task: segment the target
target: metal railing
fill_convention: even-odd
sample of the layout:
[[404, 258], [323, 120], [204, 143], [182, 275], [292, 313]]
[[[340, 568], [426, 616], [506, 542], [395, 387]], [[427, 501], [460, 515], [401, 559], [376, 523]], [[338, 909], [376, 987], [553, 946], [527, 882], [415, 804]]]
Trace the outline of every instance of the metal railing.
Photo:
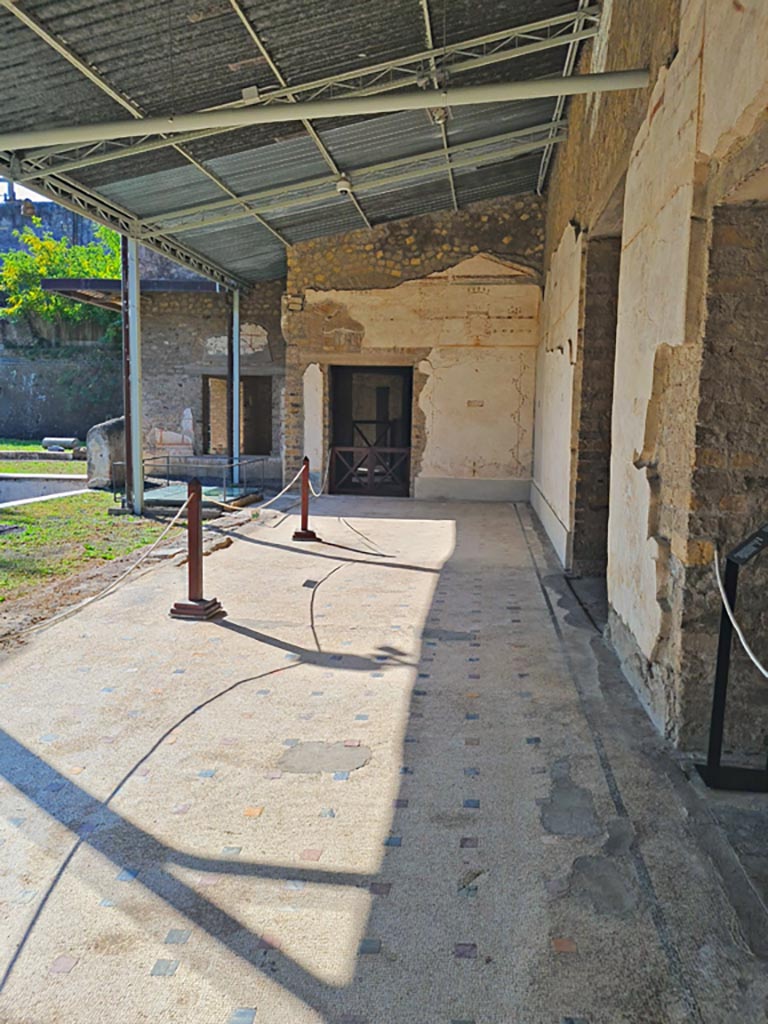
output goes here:
[[[211, 493], [210, 488], [218, 488], [221, 501], [226, 502], [228, 498], [242, 493], [264, 490], [266, 478], [267, 456], [248, 457], [242, 456], [233, 459], [212, 455], [167, 455], [145, 456], [143, 460], [145, 485], [145, 493], [149, 482], [151, 491], [188, 482], [191, 478], [198, 478], [206, 491], [206, 496], [215, 496], [215, 492]], [[125, 476], [125, 462], [117, 461], [112, 464], [114, 469], [122, 466], [123, 474], [112, 473], [114, 499], [119, 502], [125, 494], [125, 486], [120, 486], [116, 481], [116, 477]]]

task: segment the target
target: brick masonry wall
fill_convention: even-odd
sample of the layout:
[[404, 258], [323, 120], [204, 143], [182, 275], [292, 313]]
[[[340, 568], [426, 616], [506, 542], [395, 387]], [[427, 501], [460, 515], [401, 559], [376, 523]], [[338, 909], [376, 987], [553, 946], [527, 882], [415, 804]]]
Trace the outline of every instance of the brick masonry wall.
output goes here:
[[[712, 568], [713, 543], [717, 543], [721, 555], [768, 520], [768, 364], [766, 360], [765, 325], [768, 320], [768, 204], [721, 206], [715, 210], [709, 263], [707, 313], [700, 384], [689, 546], [696, 549], [700, 564], [687, 567], [683, 615], [682, 684], [681, 702], [686, 725], [685, 743], [702, 748], [708, 726], [720, 612], [720, 603]], [[764, 753], [768, 736], [768, 687], [734, 638], [726, 727], [727, 746]], [[768, 558], [763, 554], [741, 572], [736, 616], [762, 664], [768, 664]]]
[[621, 254], [621, 238], [606, 238], [590, 240], [586, 247], [586, 266], [584, 314], [580, 352], [580, 388], [575, 388], [581, 408], [576, 423], [575, 509], [572, 569], [584, 575], [602, 575], [606, 570], [611, 431], [619, 269]]
[[[227, 341], [231, 320], [231, 300], [227, 294], [214, 292], [169, 292], [147, 294], [142, 301], [142, 357], [144, 376], [144, 425], [146, 438], [153, 428], [179, 432], [184, 408], [192, 409], [195, 452], [203, 451], [203, 376], [227, 376]], [[241, 296], [241, 369], [243, 375], [253, 374], [282, 375], [285, 349], [280, 323], [280, 305], [284, 284], [279, 280], [259, 284], [252, 291]], [[247, 351], [249, 337], [254, 339], [255, 351]], [[279, 429], [274, 433], [279, 443]]]
[[372, 230], [360, 229], [344, 235], [314, 239], [292, 246], [288, 251], [287, 294], [299, 297], [306, 288], [339, 289], [386, 288], [445, 269], [478, 252], [487, 253], [541, 272], [543, 255], [545, 203], [540, 197], [518, 196], [472, 204], [457, 212], [442, 212], [407, 218], [375, 226]]
[[[545, 202], [538, 196], [517, 196], [473, 204], [458, 212], [444, 212], [403, 219], [329, 238], [320, 238], [297, 244], [288, 250], [288, 273], [283, 310], [283, 328], [286, 344], [285, 445], [285, 473], [294, 474], [304, 454], [303, 374], [309, 364], [370, 362], [372, 354], [360, 355], [360, 325], [338, 321], [330, 333], [316, 317], [303, 314], [305, 290], [362, 290], [392, 288], [407, 280], [415, 280], [446, 269], [477, 253], [486, 253], [533, 271], [539, 279], [543, 270]], [[425, 443], [424, 415], [417, 402], [425, 381], [423, 373], [414, 375], [412, 477], [418, 470]], [[416, 365], [430, 353], [430, 348], [377, 349], [375, 361], [380, 365]], [[329, 438], [327, 387], [326, 381], [324, 448]]]

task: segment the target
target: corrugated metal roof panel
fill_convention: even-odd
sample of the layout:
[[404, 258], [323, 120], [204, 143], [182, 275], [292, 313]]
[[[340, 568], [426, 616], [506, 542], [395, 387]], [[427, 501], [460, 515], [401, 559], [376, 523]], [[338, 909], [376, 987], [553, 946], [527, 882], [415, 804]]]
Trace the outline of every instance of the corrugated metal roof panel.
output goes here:
[[[24, 8], [143, 110], [155, 114], [198, 109], [239, 99], [244, 85], [270, 90], [279, 83], [227, 0], [192, 0], [185, 4], [139, 0], [24, 0]], [[294, 0], [241, 0], [243, 9], [287, 80], [293, 84], [407, 56], [427, 48], [423, 12], [416, 0], [360, 0], [344, 6], [333, 0], [316, 0], [297, 6]], [[0, 82], [3, 128], [78, 123], [125, 118], [125, 111], [8, 12], [0, 9]], [[275, 124], [241, 129], [189, 143], [189, 151], [239, 194], [327, 175], [327, 164], [298, 124]], [[140, 217], [223, 199], [226, 194], [172, 148], [71, 171], [72, 179]], [[440, 150], [440, 132], [424, 111], [363, 118], [318, 121], [316, 127], [337, 164], [352, 176], [363, 167]], [[434, 45], [450, 43], [573, 10], [577, 0], [500, 0], [479, 6], [475, 0], [429, 0]], [[252, 218], [179, 234], [179, 241], [233, 273], [256, 280], [284, 263], [283, 246]], [[350, 202], [339, 199], [330, 180], [319, 204], [317, 187], [289, 193], [290, 206], [272, 206], [267, 218], [292, 241], [357, 228], [362, 221]], [[358, 196], [372, 221], [388, 220], [452, 206], [445, 164], [437, 164], [429, 177], [373, 187], [360, 182]], [[446, 130], [455, 145], [546, 122], [555, 108], [552, 99], [453, 110]], [[457, 170], [456, 183], [460, 204], [533, 187], [540, 158], [539, 153], [496, 165]], [[468, 84], [560, 74], [567, 48], [559, 48], [456, 75], [453, 81]]]
[[264, 279], [280, 275], [273, 272], [275, 266], [285, 269], [285, 249], [270, 232], [255, 221], [240, 221], [232, 223], [182, 233], [177, 237], [181, 243], [194, 249], [216, 262], [229, 268], [233, 273], [251, 280]]
[[232, 100], [245, 85], [273, 86], [276, 81], [227, 0], [193, 0], [187, 3], [159, 3], [154, 0], [111, 0], [110, 4], [91, 0], [29, 0], [23, 6], [55, 34], [67, 40], [68, 45], [149, 114], [193, 111]]
[[455, 144], [481, 139], [546, 123], [552, 119], [556, 101], [550, 98], [514, 103], [500, 103], [485, 105], [464, 106], [453, 108], [446, 126], [449, 142]]
[[407, 183], [364, 195], [361, 200], [366, 212], [372, 221], [376, 223], [452, 208], [452, 200], [447, 171], [430, 180], [413, 183]]
[[31, 126], [42, 127], [73, 123], [82, 124], [96, 123], [121, 117], [125, 111], [5, 9], [0, 9], [0, 95], [2, 99], [1, 123], [4, 131], [21, 130]]
[[441, 146], [441, 136], [439, 128], [432, 123], [426, 111], [405, 111], [399, 113], [382, 116], [322, 132], [323, 139], [340, 167], [349, 172], [368, 165], [430, 151]]
[[243, 194], [283, 184], [297, 182], [325, 175], [332, 179], [332, 173], [313, 142], [307, 134], [290, 140], [207, 161], [207, 166], [225, 181], [232, 190], [239, 194]]
[[173, 208], [181, 202], [188, 206], [220, 199], [226, 195], [212, 182], [191, 165], [187, 164], [180, 167], [121, 181], [115, 181], [103, 186], [100, 190], [101, 194], [136, 213], [142, 219]]
[[534, 191], [537, 183], [538, 170], [540, 165], [540, 154], [535, 154], [481, 168], [477, 170], [457, 172], [454, 177], [459, 203], [463, 206], [471, 203], [494, 198], [502, 195], [519, 194]]
[[336, 195], [326, 206], [314, 206], [310, 211], [300, 209], [288, 211], [277, 218], [272, 214], [269, 222], [292, 243], [325, 235], [339, 234], [365, 227], [363, 220], [350, 200]]
[[429, 0], [435, 45], [456, 43], [472, 37], [504, 30], [511, 26], [528, 24], [547, 18], [574, 11], [577, 5], [574, 0], [498, 0], [480, 5], [474, 0]]
[[268, 4], [244, 0], [243, 5], [251, 20], [258, 28], [266, 47], [288, 81], [292, 83], [308, 81], [416, 52], [425, 47], [423, 22], [420, 8], [416, 0], [390, 0], [385, 4], [378, 0], [359, 0], [345, 4], [330, 0], [315, 0], [310, 4], [297, 5], [294, 0], [271, 0]]

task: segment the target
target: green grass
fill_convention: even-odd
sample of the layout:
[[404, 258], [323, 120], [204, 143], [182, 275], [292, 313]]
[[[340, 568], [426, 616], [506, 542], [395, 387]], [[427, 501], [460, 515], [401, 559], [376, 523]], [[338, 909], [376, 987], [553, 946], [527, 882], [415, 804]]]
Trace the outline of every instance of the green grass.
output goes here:
[[0, 438], [0, 450], [32, 451], [37, 452], [43, 451], [40, 441], [32, 441], [7, 438]]
[[85, 492], [81, 495], [0, 510], [0, 526], [11, 525], [22, 529], [10, 533], [0, 532], [0, 602], [28, 593], [38, 584], [81, 570], [90, 565], [111, 560], [152, 542], [162, 532], [163, 524], [132, 516], [110, 516], [107, 511], [113, 504], [112, 495], [102, 492]]
[[74, 460], [70, 461], [26, 460], [19, 459], [17, 460], [0, 460], [0, 474], [10, 473], [25, 474], [50, 474], [65, 475], [74, 474], [87, 475], [87, 463], [82, 460]]

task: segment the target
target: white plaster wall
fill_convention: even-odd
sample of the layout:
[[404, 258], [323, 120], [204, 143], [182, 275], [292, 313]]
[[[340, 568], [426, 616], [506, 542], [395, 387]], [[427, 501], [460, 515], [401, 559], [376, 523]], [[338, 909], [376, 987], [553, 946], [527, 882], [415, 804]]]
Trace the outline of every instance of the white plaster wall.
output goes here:
[[570, 562], [573, 525], [572, 478], [572, 429], [574, 378], [579, 333], [583, 247], [582, 239], [569, 224], [553, 256], [546, 282], [542, 313], [542, 342], [537, 357], [534, 463], [531, 502], [550, 539], [561, 562], [566, 567]]
[[701, 83], [702, 89], [702, 104], [699, 146], [702, 153], [722, 157], [735, 141], [750, 134], [757, 119], [764, 116], [768, 103], [768, 1], [762, 0], [686, 0], [688, 22], [698, 25], [703, 17], [706, 26]]
[[643, 450], [655, 355], [660, 344], [679, 346], [685, 342], [688, 263], [692, 213], [701, 41], [701, 21], [684, 19], [680, 36], [687, 41], [669, 70], [662, 70], [650, 100], [649, 114], [637, 137], [627, 176], [618, 310], [613, 412], [608, 553], [608, 594], [611, 605], [633, 633], [643, 653], [650, 658], [660, 633], [661, 612], [657, 599], [657, 542], [649, 536], [650, 490], [645, 470], [633, 464]]
[[352, 319], [364, 325], [363, 349], [419, 348], [438, 346], [469, 346], [488, 347], [537, 346], [540, 291], [528, 278], [485, 257], [472, 257], [451, 273], [438, 273], [421, 280], [405, 282], [393, 289], [350, 291], [306, 291], [306, 305], [339, 303], [344, 306]]
[[[535, 351], [533, 347], [517, 347], [508, 351], [459, 349], [450, 347], [434, 349], [418, 368], [429, 377], [418, 400], [426, 420], [426, 443], [419, 476], [416, 481], [416, 496], [433, 496], [446, 489], [448, 480], [497, 481], [497, 486], [484, 489], [480, 497], [527, 498], [527, 485], [531, 470], [533, 402]], [[526, 485], [521, 489], [500, 484], [518, 480]], [[451, 488], [453, 493], [471, 493], [471, 488]]]
[[324, 384], [323, 371], [317, 363], [312, 363], [305, 369], [303, 376], [304, 438], [304, 452], [309, 458], [313, 479], [322, 477], [324, 460], [323, 445], [323, 406]]
[[415, 496], [475, 497], [505, 500], [528, 499], [532, 464], [533, 401], [535, 381], [535, 353], [539, 337], [540, 290], [527, 273], [480, 254], [447, 271], [389, 289], [350, 291], [306, 291], [304, 307], [343, 308], [345, 320], [361, 325], [360, 358], [370, 352], [370, 363], [374, 366], [385, 352], [403, 350], [402, 365], [409, 363], [411, 350], [430, 351], [419, 367], [429, 378], [418, 400], [426, 421], [426, 444], [415, 486]]

